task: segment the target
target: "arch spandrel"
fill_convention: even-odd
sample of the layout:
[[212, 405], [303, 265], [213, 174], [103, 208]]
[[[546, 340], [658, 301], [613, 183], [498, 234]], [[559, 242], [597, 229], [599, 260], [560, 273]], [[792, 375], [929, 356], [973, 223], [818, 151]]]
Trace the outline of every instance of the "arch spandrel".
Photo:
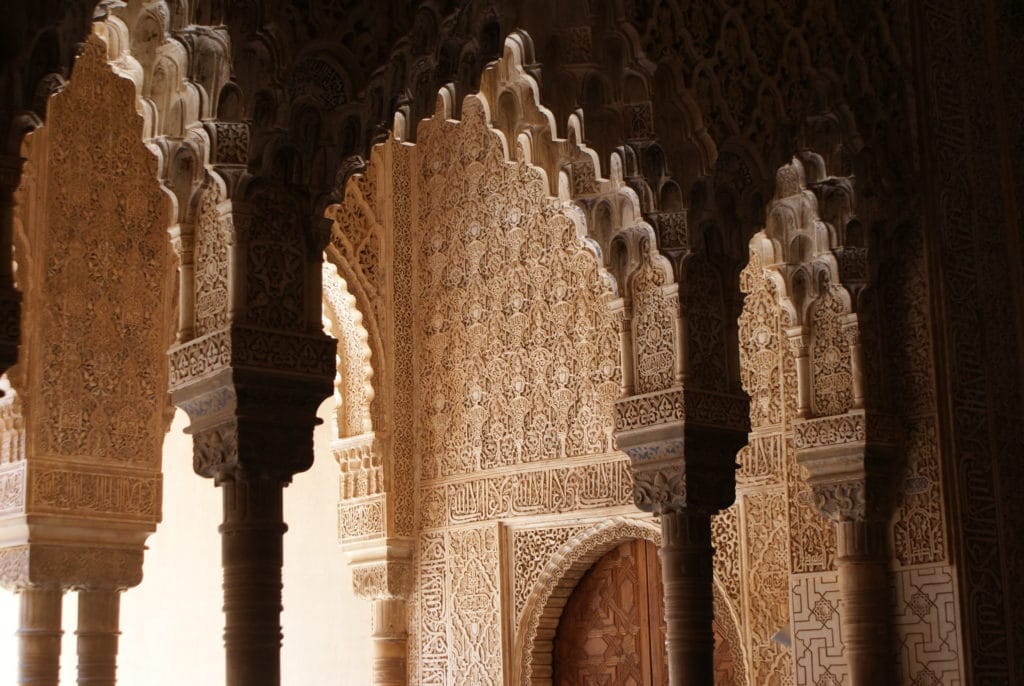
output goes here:
[[[617, 369], [617, 338], [607, 302], [613, 293], [597, 290], [601, 269], [591, 253], [589, 267], [581, 271], [574, 266], [575, 255], [586, 249], [580, 238], [582, 222], [575, 212], [562, 209], [549, 200], [541, 175], [522, 163], [510, 165], [498, 138], [488, 129], [485, 108], [471, 97], [463, 105], [460, 124], [437, 119], [421, 124], [418, 144], [424, 163], [438, 157], [442, 168], [419, 177], [428, 189], [436, 178], [468, 179], [466, 190], [423, 197], [419, 205], [421, 272], [425, 286], [419, 297], [425, 302], [444, 302], [438, 327], [424, 321], [425, 343], [436, 337], [465, 340], [469, 365], [478, 361], [482, 388], [468, 393], [468, 407], [439, 406], [455, 423], [443, 434], [427, 427], [422, 445], [433, 446], [440, 461], [434, 466], [424, 465], [425, 478], [440, 478], [474, 470], [547, 458], [607, 452], [610, 440], [596, 427], [584, 427], [579, 437], [567, 430], [575, 421], [572, 402], [596, 403], [594, 415], [610, 422], [610, 400], [618, 385], [616, 376], [591, 382], [577, 365], [597, 363], [597, 368]], [[422, 357], [423, 381], [450, 395], [460, 386], [445, 387], [444, 368]], [[463, 419], [482, 433], [464, 446], [450, 442]], [[552, 348], [557, 321], [576, 329], [571, 339]], [[523, 422], [527, 411], [544, 425], [526, 426]], [[574, 358], [590, 348], [596, 360]], [[468, 449], [470, 444], [481, 444], [480, 455]], [[479, 423], [471, 418], [478, 413], [490, 419]], [[515, 240], [519, 227], [525, 231], [522, 242]], [[434, 265], [434, 255], [444, 255], [445, 261]], [[560, 398], [567, 391], [566, 416]], [[439, 409], [425, 407], [428, 418]], [[576, 298], [581, 289], [594, 295]], [[570, 365], [563, 376], [558, 364]], [[537, 281], [542, 273], [547, 285]]]

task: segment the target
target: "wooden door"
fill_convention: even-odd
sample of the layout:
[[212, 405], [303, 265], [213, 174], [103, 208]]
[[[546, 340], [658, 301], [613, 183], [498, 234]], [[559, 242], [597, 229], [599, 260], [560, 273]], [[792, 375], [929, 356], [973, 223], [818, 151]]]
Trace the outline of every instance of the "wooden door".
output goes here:
[[556, 634], [554, 649], [554, 686], [653, 686], [668, 683], [665, 677], [659, 564], [656, 547], [646, 540], [627, 541], [609, 552], [593, 565], [577, 585], [564, 608]]
[[[655, 544], [642, 540], [626, 541], [605, 555], [589, 569], [573, 591], [562, 613], [553, 648], [553, 686], [668, 686], [665, 651], [664, 612], [660, 562]], [[732, 658], [727, 644], [716, 626], [716, 686], [732, 686]]]

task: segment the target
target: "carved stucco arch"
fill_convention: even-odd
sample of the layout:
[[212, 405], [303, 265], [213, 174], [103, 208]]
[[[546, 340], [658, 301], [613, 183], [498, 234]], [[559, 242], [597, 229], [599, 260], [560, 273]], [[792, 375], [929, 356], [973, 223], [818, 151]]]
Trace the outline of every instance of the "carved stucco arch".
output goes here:
[[[216, 133], [205, 131], [202, 120], [213, 116], [218, 98], [225, 83], [227, 45], [223, 43], [219, 62], [212, 64], [212, 54], [208, 49], [200, 54], [171, 33], [172, 11], [167, 2], [130, 3], [125, 7], [107, 13], [102, 20], [93, 23], [93, 32], [101, 36], [107, 45], [108, 61], [117, 74], [132, 81], [137, 91], [137, 108], [143, 119], [143, 140], [157, 157], [157, 176], [173, 200], [172, 222], [189, 221], [195, 202], [193, 196], [199, 189], [210, 149], [216, 142]], [[195, 83], [189, 76], [197, 73], [206, 74], [208, 83]], [[196, 61], [202, 59], [207, 62], [202, 69], [196, 69]]]
[[[516, 632], [513, 655], [515, 672], [513, 682], [523, 686], [552, 686], [551, 670], [553, 645], [561, 614], [573, 590], [591, 566], [607, 553], [622, 543], [632, 540], [644, 540], [661, 546], [663, 533], [654, 521], [618, 516], [602, 521], [578, 533], [550, 557], [529, 593]], [[738, 631], [739, 624], [735, 610], [716, 577], [714, 590], [716, 619], [725, 628], [733, 655], [737, 657], [737, 685], [746, 684], [747, 656]]]
[[[646, 258], [664, 272], [668, 282], [672, 281], [669, 262], [660, 253], [655, 229], [645, 220], [643, 200], [627, 177], [632, 150], [620, 147], [604, 161], [608, 170], [607, 178], [601, 176], [602, 164], [599, 153], [584, 143], [585, 115], [582, 110], [572, 113], [560, 125], [554, 112], [542, 103], [542, 85], [530, 70], [536, 68], [533, 41], [524, 30], [514, 30], [505, 39], [502, 58], [486, 67], [481, 77], [479, 99], [484, 102], [487, 122], [505, 143], [507, 159], [524, 161], [544, 171], [550, 196], [562, 202], [576, 204], [585, 219], [586, 241], [595, 251], [602, 266], [614, 278], [618, 295], [627, 295], [631, 281]], [[452, 103], [452, 88], [441, 90], [442, 99]], [[558, 137], [559, 126], [566, 131], [566, 138]], [[634, 76], [629, 71], [622, 78]]]
[[[325, 250], [322, 277], [324, 312], [331, 334], [338, 342], [338, 373], [335, 380], [335, 407], [336, 430], [334, 453], [342, 469], [343, 485], [346, 477], [345, 455], [354, 451], [370, 459], [378, 476], [378, 485], [370, 491], [378, 492], [384, 489], [381, 471], [387, 447], [386, 435], [389, 429], [386, 409], [388, 360], [379, 316], [385, 295], [382, 291], [379, 260], [385, 233], [374, 212], [372, 194], [365, 186], [365, 176], [360, 175], [347, 186], [343, 203], [330, 205], [324, 214], [332, 224], [331, 241]], [[344, 488], [345, 498], [355, 495]]]
[[[614, 294], [627, 297], [641, 272], [657, 272], [667, 297], [675, 293], [671, 265], [659, 250], [657, 232], [644, 218], [641, 199], [624, 177], [629, 151], [620, 149], [609, 157], [609, 178], [601, 178], [598, 153], [582, 143], [583, 127], [582, 112], [570, 115], [566, 123], [568, 138], [559, 138], [554, 113], [540, 102], [541, 86], [529, 70], [535, 66], [532, 39], [523, 31], [516, 30], [505, 39], [503, 57], [487, 66], [480, 77], [480, 92], [471, 97], [481, 106], [488, 129], [501, 143], [506, 161], [523, 161], [544, 174], [548, 196], [570, 209], [576, 230], [585, 247], [595, 254], [602, 280], [606, 280]], [[384, 323], [375, 312], [377, 302], [384, 297], [383, 283], [374, 283], [361, 262], [388, 239], [375, 214], [376, 192], [364, 173], [348, 177], [349, 165], [343, 165], [337, 177], [346, 179], [341, 202], [327, 207], [326, 216], [335, 222], [334, 236], [326, 251], [326, 260], [336, 266], [363, 315], [363, 325], [368, 333], [373, 376], [370, 382], [380, 413], [374, 414], [374, 430], [379, 431], [389, 423], [384, 398], [389, 392], [389, 370], [396, 364], [382, 339]], [[461, 113], [454, 83], [437, 91], [435, 116], [449, 121]], [[416, 147], [416, 142], [404, 142], [411, 131], [408, 107], [395, 113], [392, 131], [393, 141]], [[358, 232], [374, 238], [379, 244], [368, 251], [363, 237], [352, 243], [342, 227], [347, 223], [367, 223]], [[370, 156], [378, 166], [384, 162], [379, 145]]]
[[338, 374], [336, 378], [336, 399], [339, 403], [337, 414], [337, 438], [347, 438], [374, 431], [376, 427], [372, 409], [375, 391], [373, 380], [374, 374], [371, 336], [356, 294], [358, 287], [352, 274], [343, 261], [337, 263], [329, 259], [323, 264], [323, 295], [325, 323], [329, 332], [338, 342]]

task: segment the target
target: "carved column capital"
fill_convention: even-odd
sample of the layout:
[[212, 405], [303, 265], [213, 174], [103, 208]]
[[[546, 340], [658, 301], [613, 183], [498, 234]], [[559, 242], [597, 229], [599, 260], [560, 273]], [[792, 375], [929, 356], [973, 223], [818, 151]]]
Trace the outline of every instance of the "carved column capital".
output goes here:
[[836, 522], [886, 521], [892, 508], [900, 456], [898, 445], [900, 441], [899, 425], [894, 417], [857, 410], [841, 415], [802, 420], [794, 423], [794, 438], [797, 462], [807, 470], [817, 509], [826, 517]]
[[142, 579], [143, 554], [144, 548], [142, 544], [135, 546], [113, 546], [28, 543], [0, 550], [0, 586], [14, 591], [37, 588], [126, 590], [139, 584]]
[[215, 331], [171, 349], [171, 382], [172, 400], [188, 413], [192, 422], [189, 430], [194, 437], [194, 467], [197, 473], [220, 482], [244, 472], [288, 482], [295, 473], [308, 469], [312, 460], [312, 428], [317, 423], [316, 408], [333, 391], [335, 341], [321, 334], [291, 334], [235, 326]]
[[693, 513], [712, 514], [731, 505], [735, 497], [736, 454], [746, 442], [749, 423], [746, 397], [675, 388], [620, 400], [616, 404], [616, 440], [619, 448], [630, 456], [634, 482], [634, 502], [640, 510], [658, 513], [689, 511]]
[[348, 557], [353, 577], [353, 589], [356, 596], [366, 600], [395, 599], [406, 599], [412, 591], [413, 581], [413, 554], [416, 543], [410, 538], [387, 538], [342, 545]]

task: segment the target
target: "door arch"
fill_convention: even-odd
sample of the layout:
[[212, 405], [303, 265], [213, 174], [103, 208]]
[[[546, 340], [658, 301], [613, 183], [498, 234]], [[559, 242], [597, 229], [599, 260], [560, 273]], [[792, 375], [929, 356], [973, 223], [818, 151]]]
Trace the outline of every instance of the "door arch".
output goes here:
[[[664, 644], [664, 610], [660, 562], [656, 545], [648, 540], [631, 538], [606, 553], [590, 567], [577, 584], [566, 602], [556, 630], [553, 649], [553, 686], [666, 686], [668, 682]], [[733, 657], [730, 647], [715, 621], [715, 685], [732, 686], [736, 683]]]

